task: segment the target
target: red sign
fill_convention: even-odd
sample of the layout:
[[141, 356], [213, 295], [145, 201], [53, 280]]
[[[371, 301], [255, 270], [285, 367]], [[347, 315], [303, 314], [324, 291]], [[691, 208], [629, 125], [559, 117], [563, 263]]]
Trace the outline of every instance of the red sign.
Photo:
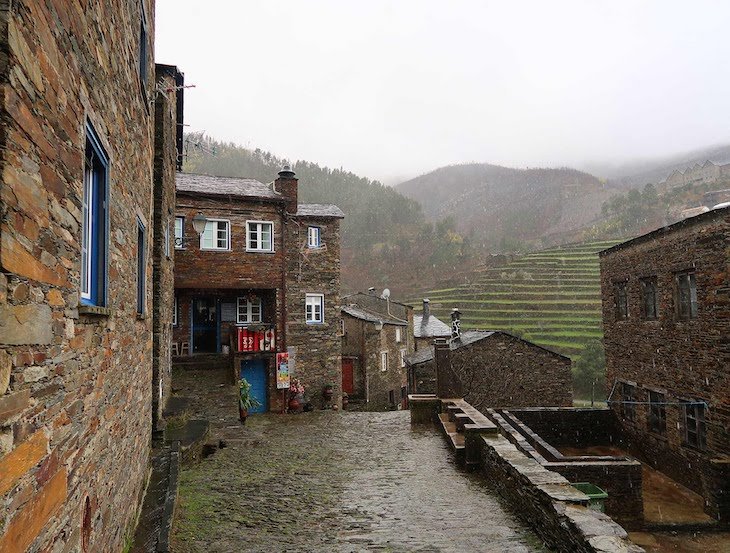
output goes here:
[[239, 352], [275, 351], [275, 331], [271, 329], [260, 331], [253, 331], [246, 328], [238, 328], [237, 342]]

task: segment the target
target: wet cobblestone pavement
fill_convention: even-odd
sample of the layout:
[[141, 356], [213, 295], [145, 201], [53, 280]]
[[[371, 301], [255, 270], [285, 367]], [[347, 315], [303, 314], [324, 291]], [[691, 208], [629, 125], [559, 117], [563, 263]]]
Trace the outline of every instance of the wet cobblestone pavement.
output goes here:
[[221, 386], [223, 374], [207, 373], [182, 372], [176, 382], [187, 395], [195, 395], [193, 409], [212, 420], [211, 440], [226, 439], [228, 446], [181, 473], [179, 505], [174, 526], [173, 549], [176, 553], [265, 551], [342, 552], [371, 551], [468, 552], [473, 551], [506, 552], [544, 551], [537, 537], [515, 518], [479, 476], [463, 472], [455, 465], [442, 437], [432, 429], [411, 430], [408, 412], [368, 413], [313, 412], [296, 415], [258, 415], [250, 417], [245, 427], [237, 421], [234, 386]]

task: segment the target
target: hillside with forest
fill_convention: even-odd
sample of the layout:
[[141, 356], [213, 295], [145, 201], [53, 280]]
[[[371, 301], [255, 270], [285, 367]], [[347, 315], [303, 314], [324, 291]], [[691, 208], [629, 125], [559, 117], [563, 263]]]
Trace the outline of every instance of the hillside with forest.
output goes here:
[[595, 223], [601, 216], [601, 206], [613, 193], [595, 176], [569, 168], [547, 169], [516, 169], [487, 164], [462, 164], [443, 167], [400, 184], [396, 189], [421, 204], [427, 216], [435, 218], [453, 217], [459, 231], [471, 236], [473, 240], [488, 248], [505, 251], [517, 249], [534, 249], [542, 246], [576, 240], [574, 233]]
[[299, 201], [306, 203], [329, 203], [338, 205], [346, 214], [342, 228], [342, 270], [343, 292], [367, 289], [370, 285], [380, 288], [388, 287], [397, 295], [418, 286], [420, 282], [432, 282], [440, 275], [453, 272], [457, 266], [463, 272], [479, 261], [468, 238], [461, 234], [452, 220], [448, 218], [427, 221], [418, 202], [404, 196], [395, 189], [345, 170], [328, 168], [309, 161], [289, 160], [259, 149], [248, 149], [235, 144], [218, 141], [198, 133], [186, 135], [184, 171], [188, 172], [233, 177], [250, 177], [265, 183], [272, 181], [285, 163], [291, 165], [299, 180]]

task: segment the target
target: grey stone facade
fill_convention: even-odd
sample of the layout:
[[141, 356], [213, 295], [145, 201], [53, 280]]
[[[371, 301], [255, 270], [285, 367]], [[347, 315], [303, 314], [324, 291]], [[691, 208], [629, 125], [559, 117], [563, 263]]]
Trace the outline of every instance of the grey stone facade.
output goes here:
[[[151, 0], [104, 3], [58, 2], [3, 2], [0, 8], [0, 116], [0, 169], [2, 173], [2, 240], [0, 284], [0, 497], [0, 551], [120, 551], [133, 525], [145, 484], [151, 437], [153, 370], [153, 245], [157, 239], [153, 210], [155, 81], [152, 61], [155, 7]], [[81, 302], [81, 249], [84, 218], [83, 197], [91, 177], [101, 184], [97, 240], [90, 249], [95, 260], [93, 306]], [[175, 183], [164, 174], [157, 184], [168, 198]], [[105, 171], [91, 174], [89, 168], [101, 165], [100, 151], [108, 158]], [[145, 283], [144, 293], [137, 299], [137, 282]]]
[[[450, 341], [446, 363], [449, 369], [460, 383], [462, 392], [466, 400], [480, 410], [499, 407], [572, 406], [572, 379], [570, 359], [532, 343], [499, 331], [464, 331], [459, 339]], [[436, 393], [436, 363], [432, 349], [420, 350], [406, 360], [412, 393]]]
[[[711, 211], [650, 233], [601, 252], [601, 277], [604, 337], [607, 368], [607, 390], [612, 407], [620, 421], [630, 452], [703, 496], [707, 502], [706, 511], [717, 519], [726, 520], [730, 517], [730, 382], [730, 351], [727, 338], [730, 334], [730, 277], [728, 271], [728, 245], [730, 241], [730, 207]], [[652, 283], [652, 307], [647, 311], [646, 283]], [[620, 288], [626, 300], [620, 314], [618, 308]], [[684, 283], [686, 295], [680, 289], [680, 282]]]
[[[173, 332], [173, 342], [190, 342], [192, 353], [196, 352], [195, 337], [191, 328], [193, 301], [197, 298], [211, 298], [219, 306], [236, 301], [238, 297], [251, 296], [261, 299], [263, 323], [275, 331], [275, 347], [267, 352], [235, 352], [235, 375], [244, 359], [261, 359], [265, 364], [268, 409], [274, 411], [286, 409], [286, 395], [276, 388], [276, 352], [294, 352], [294, 377], [300, 379], [306, 388], [305, 399], [316, 408], [325, 406], [323, 392], [326, 385], [333, 386], [333, 405], [341, 405], [340, 302], [340, 219], [345, 216], [337, 207], [297, 203], [297, 180], [289, 170], [282, 171], [274, 183], [267, 185], [253, 180], [179, 174], [175, 215], [184, 217], [184, 247], [176, 251], [175, 286], [178, 308], [178, 323]], [[230, 234], [228, 250], [210, 251], [201, 249], [199, 237], [193, 229], [192, 220], [199, 212], [207, 218], [227, 221]], [[266, 252], [247, 251], [247, 224], [251, 221], [264, 221], [272, 224], [273, 249]], [[221, 352], [229, 344], [235, 350], [236, 344], [229, 341], [229, 332], [236, 332], [237, 323], [219, 318], [214, 352]], [[322, 322], [307, 323], [305, 302], [307, 294], [322, 294], [324, 307]], [[319, 229], [320, 247], [308, 248], [308, 230], [311, 226]]]
[[407, 408], [407, 377], [403, 359], [414, 351], [413, 322], [413, 310], [409, 306], [381, 298], [371, 294], [358, 293], [344, 297], [341, 315], [343, 321], [342, 348], [343, 358], [352, 360], [353, 366], [353, 397], [360, 401], [367, 410], [381, 410]]

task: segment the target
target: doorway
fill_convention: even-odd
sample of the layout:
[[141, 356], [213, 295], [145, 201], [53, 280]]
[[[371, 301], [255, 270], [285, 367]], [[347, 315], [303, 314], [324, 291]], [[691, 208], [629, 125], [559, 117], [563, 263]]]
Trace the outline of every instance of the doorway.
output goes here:
[[342, 390], [350, 396], [352, 396], [354, 392], [354, 384], [353, 363], [353, 359], [349, 358], [342, 358]]
[[217, 302], [215, 298], [205, 297], [193, 299], [192, 320], [192, 333], [193, 353], [218, 353], [218, 323]]
[[268, 411], [267, 394], [267, 387], [268, 381], [266, 363], [265, 359], [251, 359], [241, 361], [240, 377], [248, 382], [251, 386], [251, 396], [258, 401], [259, 405], [249, 410], [250, 413], [262, 413]]

